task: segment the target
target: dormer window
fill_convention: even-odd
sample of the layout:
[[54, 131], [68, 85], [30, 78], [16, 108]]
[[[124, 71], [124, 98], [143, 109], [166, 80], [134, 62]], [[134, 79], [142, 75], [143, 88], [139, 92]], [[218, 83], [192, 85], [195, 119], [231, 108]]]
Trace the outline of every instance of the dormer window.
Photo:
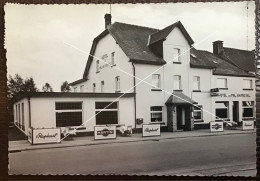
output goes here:
[[173, 60], [172, 60], [174, 64], [175, 62], [180, 63], [181, 62], [180, 51], [180, 49], [178, 48], [174, 48], [173, 51]]

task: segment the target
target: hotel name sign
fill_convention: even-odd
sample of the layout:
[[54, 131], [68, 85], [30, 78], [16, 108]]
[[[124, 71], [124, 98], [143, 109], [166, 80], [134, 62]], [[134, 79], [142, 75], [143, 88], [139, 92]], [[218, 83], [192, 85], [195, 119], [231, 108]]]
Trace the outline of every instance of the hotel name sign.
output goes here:
[[229, 98], [232, 97], [250, 97], [250, 95], [248, 94], [231, 94], [221, 93], [215, 92], [211, 92], [211, 96], [214, 97], [225, 97]]
[[102, 60], [98, 62], [100, 62], [99, 65], [100, 63], [99, 68], [99, 70], [101, 70], [107, 67], [112, 66], [113, 66], [112, 58], [109, 63], [108, 59], [108, 55], [106, 54], [105, 53], [102, 57]]

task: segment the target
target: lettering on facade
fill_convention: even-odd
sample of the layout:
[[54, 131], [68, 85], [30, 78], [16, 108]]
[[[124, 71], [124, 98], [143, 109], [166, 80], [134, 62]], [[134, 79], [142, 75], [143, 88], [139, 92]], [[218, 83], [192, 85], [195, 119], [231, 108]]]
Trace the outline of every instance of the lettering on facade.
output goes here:
[[224, 97], [228, 98], [233, 97], [250, 97], [250, 95], [248, 94], [229, 94], [221, 93], [213, 92], [212, 91], [211, 96], [218, 97], [216, 96], [220, 97]]
[[108, 67], [112, 65], [112, 59], [111, 62], [108, 62], [108, 55], [106, 54], [105, 53], [102, 57], [102, 61], [100, 61], [101, 66], [100, 64], [99, 69], [100, 70], [104, 68]]

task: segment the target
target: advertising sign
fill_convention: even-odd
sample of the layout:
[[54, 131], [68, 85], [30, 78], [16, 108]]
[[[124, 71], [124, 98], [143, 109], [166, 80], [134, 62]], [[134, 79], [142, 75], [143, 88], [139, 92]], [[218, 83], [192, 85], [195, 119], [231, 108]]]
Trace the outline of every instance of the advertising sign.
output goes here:
[[32, 129], [30, 128], [28, 128], [28, 140], [32, 145]]
[[210, 131], [213, 132], [223, 132], [224, 131], [223, 128], [223, 122], [210, 122]]
[[158, 136], [162, 135], [160, 133], [160, 124], [143, 124], [142, 131], [142, 135], [143, 137], [154, 136]]
[[106, 139], [115, 139], [116, 137], [116, 126], [110, 126], [102, 125], [100, 126], [94, 126], [94, 138], [95, 140]]
[[60, 142], [60, 137], [61, 133], [60, 128], [46, 128], [42, 129], [32, 129], [32, 144], [37, 144], [52, 143], [56, 143]]
[[253, 130], [254, 128], [254, 121], [242, 121], [242, 130]]

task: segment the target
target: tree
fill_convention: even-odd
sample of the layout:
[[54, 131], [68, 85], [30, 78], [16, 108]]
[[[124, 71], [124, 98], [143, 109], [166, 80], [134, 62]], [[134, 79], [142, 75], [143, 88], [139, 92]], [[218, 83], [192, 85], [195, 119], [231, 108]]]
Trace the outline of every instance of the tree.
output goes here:
[[61, 92], [69, 92], [70, 91], [70, 87], [67, 81], [66, 81], [62, 83], [61, 88]]
[[43, 87], [42, 86], [42, 91], [45, 92], [53, 92], [53, 90], [51, 86], [47, 81]]

